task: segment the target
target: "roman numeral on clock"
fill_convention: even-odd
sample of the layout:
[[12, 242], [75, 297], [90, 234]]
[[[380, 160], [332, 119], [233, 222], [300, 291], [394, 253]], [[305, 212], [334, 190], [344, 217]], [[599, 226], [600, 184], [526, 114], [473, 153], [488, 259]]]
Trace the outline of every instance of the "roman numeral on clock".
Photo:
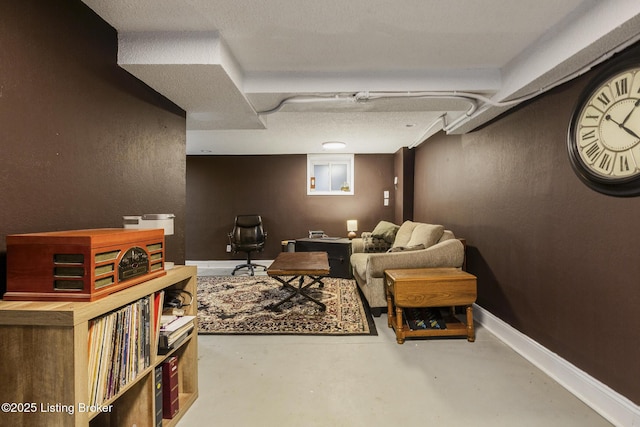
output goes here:
[[599, 144], [593, 143], [589, 148], [585, 150], [585, 154], [587, 158], [593, 162], [595, 161], [601, 152], [601, 148], [597, 145]]
[[600, 168], [608, 171], [611, 164], [611, 156], [607, 153], [605, 153], [601, 158], [599, 165]]
[[597, 96], [597, 100], [601, 102], [603, 106], [604, 107], [606, 108], [611, 101], [607, 95], [603, 92], [602, 92]]
[[616, 94], [619, 97], [628, 94], [628, 80], [624, 78], [615, 82]]
[[619, 171], [622, 172], [628, 172], [630, 169], [628, 160], [627, 156], [619, 156]]

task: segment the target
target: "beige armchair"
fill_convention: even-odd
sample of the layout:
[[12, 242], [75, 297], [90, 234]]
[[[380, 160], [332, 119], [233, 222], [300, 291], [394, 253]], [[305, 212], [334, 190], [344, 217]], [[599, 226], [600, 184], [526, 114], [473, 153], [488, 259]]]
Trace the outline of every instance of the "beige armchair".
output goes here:
[[[387, 305], [384, 284], [384, 271], [388, 269], [431, 268], [446, 267], [461, 268], [464, 261], [465, 251], [463, 243], [455, 237], [452, 231], [445, 230], [443, 226], [407, 221], [400, 226], [396, 226], [393, 233], [393, 224], [381, 222], [373, 232], [362, 233], [364, 237], [352, 240], [352, 254], [350, 259], [355, 280], [362, 291], [374, 315], [378, 317]], [[373, 250], [386, 250], [383, 252], [366, 252]], [[389, 249], [384, 246], [383, 240], [387, 241]]]

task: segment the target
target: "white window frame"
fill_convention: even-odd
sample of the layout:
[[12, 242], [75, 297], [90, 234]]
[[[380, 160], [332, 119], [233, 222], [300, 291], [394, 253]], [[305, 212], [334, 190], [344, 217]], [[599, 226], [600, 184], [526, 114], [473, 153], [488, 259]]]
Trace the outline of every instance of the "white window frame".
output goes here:
[[[307, 154], [307, 179], [306, 181], [307, 195], [354, 195], [354, 177], [355, 173], [354, 166], [354, 154]], [[315, 165], [328, 165], [334, 164], [347, 164], [347, 182], [349, 185], [349, 190], [345, 191], [340, 189], [329, 191], [322, 191], [312, 188], [312, 178], [315, 179], [314, 173]]]

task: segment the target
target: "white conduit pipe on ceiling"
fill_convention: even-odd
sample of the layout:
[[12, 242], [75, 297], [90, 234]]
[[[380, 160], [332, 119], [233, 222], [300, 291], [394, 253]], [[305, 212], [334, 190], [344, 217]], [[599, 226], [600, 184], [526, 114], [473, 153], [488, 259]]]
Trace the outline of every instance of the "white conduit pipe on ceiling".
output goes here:
[[275, 113], [281, 110], [285, 105], [292, 104], [317, 103], [343, 101], [348, 102], [355, 102], [353, 95], [340, 95], [336, 94], [334, 95], [302, 95], [292, 96], [284, 99], [275, 107], [269, 110], [258, 112], [258, 115], [267, 115]]
[[446, 113], [444, 113], [431, 123], [418, 139], [415, 140], [412, 144], [407, 147], [410, 149], [412, 149], [416, 147], [426, 140], [430, 131], [437, 125], [440, 124], [442, 129], [446, 129]]
[[[335, 94], [329, 95], [310, 95], [294, 96], [283, 99], [277, 106], [269, 110], [258, 112], [259, 115], [269, 115], [279, 111], [287, 104], [306, 103], [339, 102], [360, 103], [379, 99], [406, 98], [458, 99], [469, 102], [470, 108], [457, 119], [446, 125], [446, 113], [439, 117], [429, 125], [423, 135], [427, 134], [437, 123], [442, 122], [444, 131], [448, 132], [466, 120], [472, 119], [474, 115], [488, 106], [497, 107], [511, 107], [534, 98], [552, 89], [578, 77], [640, 40], [639, 34], [607, 52], [581, 69], [529, 94], [509, 100], [496, 101], [481, 94], [469, 92], [448, 91], [400, 92], [358, 92], [352, 95]], [[412, 148], [418, 145], [423, 141], [417, 141], [412, 144]], [[482, 105], [478, 106], [479, 101]]]

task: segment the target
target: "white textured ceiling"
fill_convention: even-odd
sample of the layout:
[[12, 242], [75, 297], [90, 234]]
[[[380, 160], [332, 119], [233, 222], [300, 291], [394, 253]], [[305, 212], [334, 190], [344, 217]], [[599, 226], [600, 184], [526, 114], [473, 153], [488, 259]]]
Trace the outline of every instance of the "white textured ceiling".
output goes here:
[[82, 0], [119, 32], [118, 64], [187, 111], [187, 154], [269, 154], [322, 152], [321, 141], [340, 140], [347, 144], [345, 151], [356, 153], [393, 153], [401, 147], [415, 145], [442, 128], [451, 133], [466, 133], [517, 104], [503, 105], [495, 102], [541, 93], [560, 80], [603, 59], [637, 39], [640, 33], [640, 1], [630, 0], [313, 0]]

